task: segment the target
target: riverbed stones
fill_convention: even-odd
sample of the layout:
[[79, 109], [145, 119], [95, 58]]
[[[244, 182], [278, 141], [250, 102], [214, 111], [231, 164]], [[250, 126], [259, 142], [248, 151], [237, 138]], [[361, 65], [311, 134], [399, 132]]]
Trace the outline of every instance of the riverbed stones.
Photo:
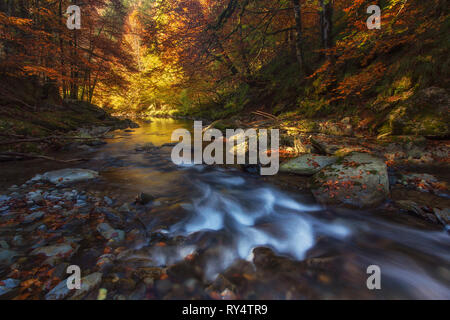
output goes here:
[[46, 294], [45, 299], [48, 300], [59, 300], [67, 298], [72, 292], [74, 292], [73, 296], [69, 298], [74, 301], [83, 297], [88, 293], [95, 289], [100, 283], [102, 279], [102, 273], [97, 272], [84, 277], [81, 280], [81, 288], [77, 290], [73, 289], [69, 289], [67, 285], [67, 280], [62, 281], [50, 291]]
[[21, 281], [16, 279], [8, 278], [9, 279], [1, 280], [0, 281], [0, 299], [7, 299], [11, 298], [8, 296], [17, 288], [18, 288], [21, 282]]
[[324, 204], [340, 205], [341, 204], [360, 208], [377, 206], [383, 202], [389, 195], [389, 182], [388, 178], [387, 167], [383, 160], [366, 153], [352, 153], [334, 164], [324, 168], [313, 176], [312, 183], [312, 192], [318, 202]]
[[67, 243], [61, 243], [47, 246], [41, 247], [34, 249], [31, 253], [31, 255], [37, 255], [42, 254], [48, 257], [52, 257], [56, 256], [63, 257], [70, 257], [77, 251], [78, 247], [78, 245], [74, 243], [69, 242]]
[[450, 208], [438, 209], [440, 208], [434, 208], [433, 211], [439, 222], [445, 226], [448, 231], [450, 227]]
[[70, 300], [77, 300], [82, 298], [87, 294], [95, 289], [100, 285], [102, 278], [103, 274], [100, 272], [96, 272], [82, 278], [81, 281], [81, 287], [78, 291], [77, 289], [74, 294], [70, 298]]
[[68, 296], [71, 292], [67, 285], [67, 280], [63, 280], [50, 291], [45, 295], [45, 299], [48, 300], [59, 300], [63, 299]]
[[24, 223], [31, 223], [36, 221], [42, 218], [45, 214], [43, 211], [39, 211], [32, 213], [24, 217]]
[[123, 230], [115, 229], [112, 227], [107, 223], [101, 223], [97, 226], [97, 230], [104, 238], [108, 240], [112, 240], [115, 242], [119, 242], [123, 241], [125, 237], [125, 233]]
[[26, 197], [29, 201], [33, 201], [34, 203], [38, 203], [42, 202], [43, 198], [43, 194], [42, 190], [37, 190], [33, 192], [29, 192]]
[[14, 260], [19, 254], [15, 251], [7, 249], [0, 249], [0, 265], [8, 265], [12, 264]]
[[433, 213], [428, 212], [425, 208], [411, 200], [399, 200], [395, 202], [395, 205], [402, 210], [412, 213], [420, 217], [435, 223], [438, 221], [436, 217]]
[[312, 175], [318, 172], [323, 168], [327, 166], [336, 162], [337, 158], [333, 157], [316, 155], [310, 154], [304, 154], [281, 165], [280, 167], [280, 171], [283, 172], [293, 173], [301, 175]]
[[150, 194], [142, 192], [136, 198], [136, 203], [138, 203], [144, 205], [148, 204], [149, 203], [155, 199], [155, 198], [157, 198]]
[[62, 184], [74, 183], [88, 180], [97, 178], [99, 176], [98, 172], [92, 170], [86, 169], [72, 168], [68, 168], [70, 169], [65, 169], [47, 172], [42, 175], [35, 176], [32, 180], [35, 181], [46, 181], [55, 184], [59, 184], [64, 183]]

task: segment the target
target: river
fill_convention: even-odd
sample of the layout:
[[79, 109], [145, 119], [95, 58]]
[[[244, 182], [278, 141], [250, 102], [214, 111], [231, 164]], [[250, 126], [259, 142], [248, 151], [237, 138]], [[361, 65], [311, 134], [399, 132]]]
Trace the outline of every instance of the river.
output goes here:
[[[236, 281], [238, 297], [282, 299], [290, 298], [349, 299], [450, 299], [450, 239], [446, 232], [425, 226], [400, 212], [386, 212], [381, 209], [362, 211], [322, 207], [315, 203], [307, 188], [300, 191], [283, 185], [282, 177], [263, 180], [260, 176], [243, 172], [235, 168], [213, 167], [202, 165], [178, 166], [172, 163], [170, 156], [172, 147], [162, 145], [169, 142], [173, 130], [182, 127], [191, 129], [192, 122], [163, 119], [156, 119], [136, 129], [116, 132], [115, 137], [107, 140], [107, 145], [83, 151], [81, 155], [90, 159], [82, 167], [100, 171], [101, 179], [84, 187], [88, 190], [98, 190], [119, 202], [132, 202], [137, 194], [143, 192], [156, 196], [155, 205], [136, 213], [150, 236], [146, 241], [136, 241], [128, 245], [135, 251], [137, 256], [146, 255], [158, 266], [170, 266], [185, 261], [188, 256], [196, 255], [195, 263], [202, 274], [204, 283], [215, 282], [219, 274], [242, 273], [248, 281], [244, 283]], [[372, 265], [379, 266], [381, 273], [381, 290], [369, 290], [366, 282], [368, 277], [367, 268]], [[149, 152], [137, 152], [135, 147], [150, 142], [158, 147]], [[168, 245], [154, 245], [160, 236]], [[253, 251], [256, 247], [267, 247], [272, 251], [261, 249]], [[31, 178], [31, 172], [25, 172], [26, 179]], [[36, 171], [45, 171], [45, 166]]]

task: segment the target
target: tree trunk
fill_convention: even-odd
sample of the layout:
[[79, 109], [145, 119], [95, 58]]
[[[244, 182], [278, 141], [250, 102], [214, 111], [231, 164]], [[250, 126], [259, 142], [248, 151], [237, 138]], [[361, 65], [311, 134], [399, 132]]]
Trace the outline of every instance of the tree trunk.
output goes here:
[[[322, 45], [324, 49], [331, 49], [333, 41], [332, 38], [332, 27], [333, 5], [333, 0], [320, 0], [321, 11], [320, 12], [320, 21], [321, 33]], [[329, 55], [327, 54], [327, 58], [330, 59]]]
[[304, 59], [303, 47], [302, 30], [301, 10], [300, 1], [298, 0], [292, 0], [295, 20], [296, 36], [296, 54], [297, 60], [299, 64], [301, 72], [306, 73], [306, 67]]

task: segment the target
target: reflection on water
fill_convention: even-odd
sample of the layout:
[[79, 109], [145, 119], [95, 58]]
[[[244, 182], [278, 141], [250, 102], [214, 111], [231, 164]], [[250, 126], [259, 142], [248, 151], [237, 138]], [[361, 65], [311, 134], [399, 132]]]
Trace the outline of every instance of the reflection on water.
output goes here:
[[[203, 166], [203, 165], [178, 167], [170, 161], [171, 147], [157, 148], [148, 152], [135, 152], [136, 145], [150, 142], [157, 146], [170, 142], [172, 131], [181, 127], [192, 129], [190, 122], [154, 119], [152, 123], [143, 125], [132, 132], [122, 132], [96, 153], [90, 165], [101, 171], [109, 187], [116, 190], [117, 196], [128, 200], [139, 192], [151, 193], [160, 198], [171, 199], [171, 207], [165, 207], [145, 213], [143, 219], [150, 230], [187, 237], [193, 241], [176, 247], [155, 247], [148, 252], [160, 265], [167, 265], [183, 258], [195, 251], [210, 249], [212, 243], [219, 248], [207, 261], [204, 267], [207, 277], [212, 279], [239, 258], [250, 260], [253, 247], [268, 246], [278, 254], [297, 260], [331, 254], [343, 257], [342, 267], [333, 275], [344, 283], [348, 281], [356, 296], [365, 296], [367, 292], [366, 283], [362, 281], [356, 286], [350, 281], [358, 276], [364, 278], [367, 266], [375, 264], [381, 267], [382, 277], [382, 298], [450, 298], [449, 237], [445, 232], [419, 230], [380, 219], [377, 215], [367, 212], [324, 210], [312, 202], [308, 194], [281, 191], [272, 185], [265, 183], [258, 177], [242, 173], [237, 170]], [[182, 204], [174, 209], [173, 203]]]

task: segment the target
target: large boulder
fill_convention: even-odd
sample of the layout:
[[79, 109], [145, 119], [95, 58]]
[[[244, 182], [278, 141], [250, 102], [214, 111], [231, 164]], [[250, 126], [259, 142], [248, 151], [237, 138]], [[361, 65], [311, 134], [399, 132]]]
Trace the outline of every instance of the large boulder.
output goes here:
[[383, 160], [366, 153], [352, 153], [333, 164], [324, 168], [313, 176], [312, 185], [312, 191], [317, 201], [322, 204], [339, 205], [346, 205], [354, 207], [373, 207], [378, 205], [384, 201], [389, 195], [389, 182], [388, 178], [387, 167]]
[[325, 167], [336, 162], [337, 158], [333, 157], [324, 156], [309, 154], [305, 154], [284, 163], [280, 166], [280, 172], [286, 172], [293, 173], [301, 175], [312, 175], [318, 172]]
[[96, 178], [99, 176], [98, 172], [92, 170], [75, 168], [69, 168], [65, 169], [47, 172], [41, 175], [38, 175], [31, 179], [32, 182], [42, 181], [46, 181], [55, 184], [63, 183], [65, 184], [79, 182], [88, 180]]

